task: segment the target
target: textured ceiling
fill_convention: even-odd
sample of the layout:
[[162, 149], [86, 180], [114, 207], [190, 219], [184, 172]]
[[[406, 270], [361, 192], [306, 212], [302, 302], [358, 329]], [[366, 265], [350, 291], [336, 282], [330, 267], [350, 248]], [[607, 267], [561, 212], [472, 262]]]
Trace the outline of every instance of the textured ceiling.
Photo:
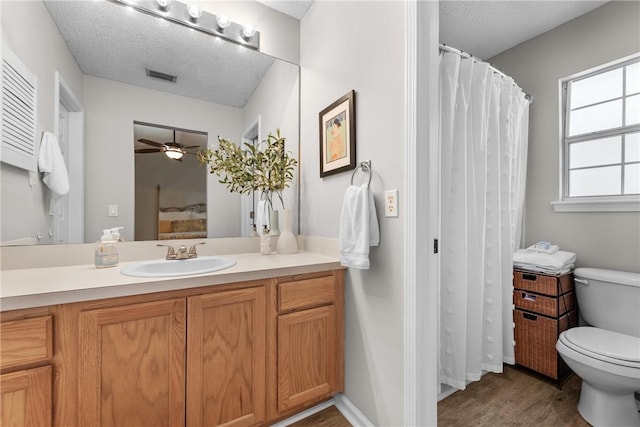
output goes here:
[[[274, 58], [220, 40], [193, 30], [125, 7], [108, 1], [45, 1], [46, 6], [83, 73], [98, 77], [236, 107], [244, 106], [265, 73], [273, 62]], [[170, 83], [145, 76], [147, 68], [177, 76], [177, 83]]]
[[514, 1], [451, 1], [441, 0], [439, 4], [440, 14], [440, 42], [471, 54], [482, 59], [488, 59], [525, 41], [535, 37], [607, 3], [609, 1]]
[[295, 18], [299, 20], [303, 17], [313, 2], [313, 0], [256, 0], [261, 3], [271, 8]]

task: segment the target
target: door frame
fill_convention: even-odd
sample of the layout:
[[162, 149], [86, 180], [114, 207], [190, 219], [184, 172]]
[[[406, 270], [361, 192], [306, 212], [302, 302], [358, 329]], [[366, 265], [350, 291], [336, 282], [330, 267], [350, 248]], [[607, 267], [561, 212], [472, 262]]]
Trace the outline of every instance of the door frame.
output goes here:
[[[66, 222], [68, 222], [68, 235], [65, 243], [84, 243], [84, 114], [84, 109], [78, 98], [59, 72], [56, 70], [54, 80], [54, 131], [57, 136], [59, 132], [59, 105], [63, 104], [69, 112], [69, 147], [68, 151], [69, 159], [68, 169], [70, 189], [65, 199], [68, 205]], [[57, 228], [55, 222], [53, 227]], [[56, 229], [56, 240], [58, 238]]]

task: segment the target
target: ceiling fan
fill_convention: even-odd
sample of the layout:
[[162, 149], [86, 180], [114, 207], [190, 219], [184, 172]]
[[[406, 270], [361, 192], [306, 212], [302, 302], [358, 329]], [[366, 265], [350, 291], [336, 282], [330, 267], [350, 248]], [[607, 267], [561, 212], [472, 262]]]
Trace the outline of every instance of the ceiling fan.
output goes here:
[[199, 145], [187, 146], [176, 142], [175, 131], [173, 130], [173, 142], [160, 143], [150, 140], [142, 138], [136, 141], [155, 147], [156, 148], [151, 148], [135, 149], [135, 153], [154, 153], [159, 152], [164, 153], [168, 157], [175, 160], [182, 161], [183, 154], [191, 154], [195, 155], [197, 154], [186, 150], [200, 147]]

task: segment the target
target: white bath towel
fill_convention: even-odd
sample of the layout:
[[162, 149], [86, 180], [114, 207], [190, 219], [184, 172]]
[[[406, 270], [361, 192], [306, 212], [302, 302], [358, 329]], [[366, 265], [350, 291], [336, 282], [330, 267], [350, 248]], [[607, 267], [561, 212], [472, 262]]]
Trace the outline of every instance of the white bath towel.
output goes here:
[[362, 269], [369, 269], [370, 265], [369, 256], [369, 246], [378, 246], [380, 238], [377, 216], [373, 196], [367, 184], [359, 186], [349, 186], [345, 192], [341, 214], [339, 234], [340, 259], [341, 265]]
[[266, 200], [262, 200], [258, 202], [256, 210], [256, 225], [258, 234], [262, 234], [265, 226], [267, 230], [271, 230], [270, 219], [270, 211], [268, 202]]
[[57, 137], [53, 134], [49, 132], [43, 132], [43, 134], [39, 150], [38, 165], [40, 172], [44, 172], [43, 181], [49, 188], [56, 197], [61, 197], [68, 193], [69, 189], [69, 178], [66, 166], [58, 142]]
[[525, 249], [520, 249], [513, 254], [513, 267], [554, 274], [561, 274], [568, 271], [575, 266], [576, 259], [576, 254], [574, 253], [560, 250], [552, 254], [541, 253], [529, 251]]

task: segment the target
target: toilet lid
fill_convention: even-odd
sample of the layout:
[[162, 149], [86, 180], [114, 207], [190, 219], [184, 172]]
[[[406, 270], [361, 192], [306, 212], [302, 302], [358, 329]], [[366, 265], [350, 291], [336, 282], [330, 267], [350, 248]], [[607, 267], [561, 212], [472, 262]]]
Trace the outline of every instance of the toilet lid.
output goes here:
[[640, 363], [640, 338], [598, 328], [592, 327], [577, 327], [565, 331], [564, 335], [567, 340], [575, 346], [582, 348], [594, 354], [598, 354], [603, 356], [623, 362]]

